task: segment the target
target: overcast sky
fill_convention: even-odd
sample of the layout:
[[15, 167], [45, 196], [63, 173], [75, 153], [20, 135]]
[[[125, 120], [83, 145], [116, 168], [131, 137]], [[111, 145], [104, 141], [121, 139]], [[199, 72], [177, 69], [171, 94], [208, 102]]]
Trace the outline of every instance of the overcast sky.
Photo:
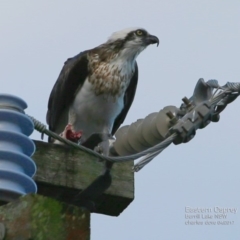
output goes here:
[[[228, 81], [233, 82], [240, 81], [240, 0], [181, 0], [150, 0], [146, 1], [128, 0], [115, 1], [111, 0], [91, 1], [60, 1], [0, 0], [0, 92], [14, 94], [24, 99], [28, 104], [27, 113], [44, 122], [49, 94], [66, 59], [75, 55], [81, 51], [95, 47], [104, 42], [113, 32], [129, 27], [142, 27], [160, 38], [160, 47], [150, 46], [137, 58], [139, 69], [139, 84], [134, 102], [124, 124], [129, 124], [168, 105], [180, 106], [182, 97], [191, 97], [196, 81], [201, 77], [205, 79], [217, 79], [222, 86]], [[122, 240], [159, 240], [203, 240], [240, 240], [240, 234], [240, 144], [239, 140], [240, 130], [240, 99], [237, 99], [223, 112], [219, 123], [211, 123], [207, 128], [198, 131], [194, 139], [189, 143], [176, 146], [172, 145], [147, 166], [135, 175], [135, 199], [127, 209], [117, 218], [92, 213], [91, 228], [91, 239]], [[188, 205], [191, 208], [212, 209], [217, 208], [237, 209], [236, 213], [228, 212], [225, 221], [232, 225], [218, 225], [217, 218], [209, 219], [217, 225], [212, 226], [207, 225], [207, 220], [200, 217], [201, 226], [186, 226], [185, 209]], [[40, 134], [36, 132], [31, 136], [35, 139], [40, 139]]]

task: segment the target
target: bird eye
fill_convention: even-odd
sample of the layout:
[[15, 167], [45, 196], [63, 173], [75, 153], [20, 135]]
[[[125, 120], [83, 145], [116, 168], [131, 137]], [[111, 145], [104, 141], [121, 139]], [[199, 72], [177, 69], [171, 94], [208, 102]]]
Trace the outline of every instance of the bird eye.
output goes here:
[[139, 30], [137, 30], [136, 33], [136, 35], [140, 36], [143, 35], [143, 31]]

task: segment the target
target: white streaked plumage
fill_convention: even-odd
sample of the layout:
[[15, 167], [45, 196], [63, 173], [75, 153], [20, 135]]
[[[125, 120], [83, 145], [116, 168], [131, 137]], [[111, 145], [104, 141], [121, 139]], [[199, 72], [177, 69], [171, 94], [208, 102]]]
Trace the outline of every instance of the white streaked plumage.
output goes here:
[[[75, 131], [78, 131], [84, 129], [83, 134], [81, 141], [86, 140], [91, 134], [96, 133], [110, 133], [116, 116], [120, 113], [123, 107], [123, 97], [124, 93], [122, 91], [122, 94], [116, 98], [110, 95], [97, 95], [94, 93], [92, 85], [89, 81], [85, 81], [83, 86], [76, 96], [74, 101], [70, 109], [69, 119], [69, 123], [73, 125]], [[93, 121], [96, 123], [94, 125], [88, 124]]]

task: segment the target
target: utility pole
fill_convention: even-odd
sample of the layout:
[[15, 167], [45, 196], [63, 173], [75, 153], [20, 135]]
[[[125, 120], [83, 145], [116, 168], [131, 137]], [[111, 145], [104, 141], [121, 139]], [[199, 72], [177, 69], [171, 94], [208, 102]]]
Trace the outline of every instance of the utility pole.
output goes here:
[[[96, 194], [97, 188], [93, 189], [92, 194], [96, 197], [86, 199], [81, 195], [82, 191], [88, 188], [102, 174], [105, 162], [100, 162], [98, 158], [88, 153], [83, 152], [65, 145], [60, 145], [31, 140], [27, 137], [32, 133], [34, 126], [30, 119], [25, 115], [24, 110], [28, 105], [21, 99], [12, 95], [2, 94], [0, 97], [0, 240], [86, 240], [90, 239], [90, 216], [92, 212], [113, 216], [117, 216], [134, 200], [134, 173], [132, 172], [133, 162], [129, 162], [121, 164], [116, 164], [111, 171], [111, 185], [104, 193]], [[35, 172], [34, 180], [31, 178]], [[34, 154], [35, 146], [36, 150]]]

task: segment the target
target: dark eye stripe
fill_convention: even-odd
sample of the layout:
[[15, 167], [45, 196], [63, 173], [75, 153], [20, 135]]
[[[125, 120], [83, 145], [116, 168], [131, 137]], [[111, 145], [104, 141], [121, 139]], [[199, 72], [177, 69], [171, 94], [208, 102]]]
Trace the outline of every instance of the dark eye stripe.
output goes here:
[[[147, 36], [147, 31], [146, 31], [143, 29], [138, 29], [136, 30], [131, 32], [127, 34], [128, 35], [124, 38], [126, 39], [121, 40], [122, 46], [126, 43], [125, 42], [133, 40], [137, 37], [135, 36], [140, 37]], [[137, 35], [136, 33], [137, 31], [141, 31], [142, 33], [142, 35]]]

